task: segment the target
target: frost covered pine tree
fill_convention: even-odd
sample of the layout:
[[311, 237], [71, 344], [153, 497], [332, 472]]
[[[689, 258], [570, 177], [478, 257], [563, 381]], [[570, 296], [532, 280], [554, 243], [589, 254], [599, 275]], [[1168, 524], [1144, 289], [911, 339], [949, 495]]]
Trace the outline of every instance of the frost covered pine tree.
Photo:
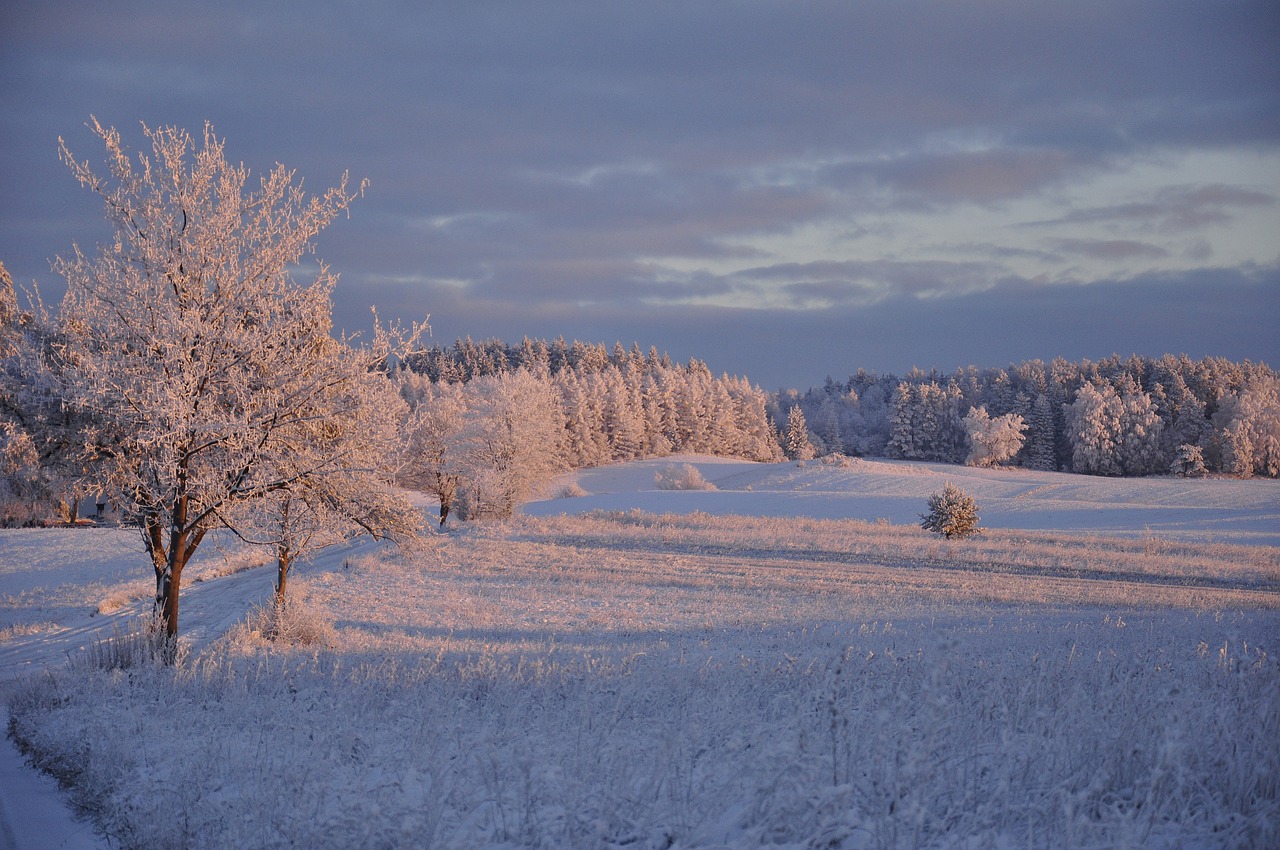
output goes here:
[[1214, 418], [1224, 471], [1247, 477], [1257, 474], [1275, 478], [1280, 476], [1280, 381], [1273, 377], [1255, 376], [1246, 381], [1239, 391], [1223, 398], [1219, 409]]
[[1122, 393], [1110, 384], [1084, 384], [1073, 403], [1067, 407], [1067, 430], [1072, 446], [1072, 467], [1075, 472], [1100, 475], [1143, 475], [1162, 470], [1160, 447], [1163, 423], [1149, 395], [1129, 380]]
[[337, 279], [322, 262], [311, 284], [297, 283], [291, 275], [318, 232], [347, 210], [363, 186], [350, 190], [347, 177], [321, 195], [306, 195], [282, 165], [261, 176], [255, 189], [247, 189], [249, 170], [226, 162], [223, 143], [206, 124], [202, 140], [177, 127], [143, 128], [151, 150], [133, 158], [116, 131], [92, 119], [89, 127], [106, 148], [107, 177], [74, 159], [60, 139], [62, 156], [77, 179], [102, 199], [115, 237], [92, 258], [79, 251], [55, 264], [68, 283], [58, 318], [63, 398], [89, 418], [84, 452], [97, 484], [139, 525], [156, 578], [156, 610], [175, 649], [182, 570], [210, 530], [244, 522], [243, 503], [324, 481], [338, 502], [356, 496], [344, 487], [386, 481], [378, 469], [353, 477], [353, 464], [367, 464], [370, 453], [354, 452], [378, 415], [376, 395], [367, 394], [369, 369], [384, 353], [331, 338], [331, 291]]
[[1144, 475], [1165, 471], [1167, 464], [1162, 453], [1162, 434], [1164, 423], [1152, 398], [1130, 378], [1122, 384], [1121, 401], [1123, 408], [1122, 427], [1118, 439], [1118, 449], [1122, 471], [1126, 475]]
[[1182, 477], [1202, 477], [1208, 474], [1205, 466], [1202, 449], [1197, 445], [1183, 444], [1178, 447], [1174, 460], [1170, 466], [1170, 473]]
[[947, 481], [941, 493], [935, 493], [927, 500], [928, 512], [921, 515], [921, 527], [942, 536], [947, 539], [965, 537], [982, 531], [978, 525], [979, 519], [976, 502], [971, 496]]
[[1118, 439], [1121, 432], [1124, 413], [1123, 404], [1112, 386], [1105, 385], [1084, 384], [1066, 411], [1067, 428], [1072, 450], [1072, 469], [1079, 473], [1099, 475], [1120, 475], [1122, 471], [1118, 451]]
[[787, 457], [796, 460], [809, 460], [815, 458], [815, 450], [809, 438], [807, 424], [801, 407], [797, 404], [792, 406], [788, 414], [785, 441], [785, 450]]
[[1056, 470], [1054, 417], [1052, 404], [1046, 394], [1041, 393], [1036, 398], [1033, 404], [1026, 437], [1024, 466], [1032, 470], [1052, 471]]

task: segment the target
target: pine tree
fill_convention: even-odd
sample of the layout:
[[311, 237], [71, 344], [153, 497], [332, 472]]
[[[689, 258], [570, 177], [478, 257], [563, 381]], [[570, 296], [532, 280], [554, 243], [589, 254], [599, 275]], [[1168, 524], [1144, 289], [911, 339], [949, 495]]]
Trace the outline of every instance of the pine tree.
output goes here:
[[899, 384], [892, 397], [890, 423], [891, 431], [886, 450], [890, 457], [906, 459], [917, 459], [924, 456], [919, 444], [918, 413], [918, 396], [915, 385], [904, 381]]
[[948, 482], [942, 492], [933, 494], [928, 501], [928, 512], [921, 515], [921, 527], [949, 539], [954, 538], [963, 538], [982, 531], [978, 525], [979, 519], [976, 502], [971, 496]]
[[797, 404], [792, 407], [788, 415], [786, 436], [784, 441], [785, 451], [788, 457], [794, 460], [809, 460], [814, 458], [815, 454], [814, 449], [809, 439], [808, 430], [802, 408]]
[[1052, 471], [1056, 469], [1055, 450], [1054, 417], [1052, 405], [1047, 395], [1042, 393], [1035, 398], [1027, 433], [1027, 438], [1024, 450], [1026, 460], [1024, 465], [1031, 470]]
[[1280, 381], [1273, 376], [1259, 375], [1250, 377], [1240, 391], [1224, 398], [1220, 408], [1214, 418], [1224, 471], [1247, 477], [1256, 474], [1272, 477], [1280, 476]]
[[1207, 474], [1202, 451], [1198, 445], [1183, 444], [1179, 447], [1174, 460], [1171, 465], [1170, 470], [1171, 474], [1186, 477], [1201, 477]]
[[1108, 384], [1099, 387], [1092, 384], [1085, 384], [1067, 410], [1067, 425], [1072, 447], [1072, 469], [1079, 473], [1102, 475], [1120, 475], [1122, 471], [1118, 454], [1117, 439], [1121, 432], [1124, 413], [1123, 404], [1113, 388]]
[[1162, 471], [1169, 465], [1161, 450], [1161, 436], [1164, 424], [1150, 395], [1130, 383], [1121, 397], [1123, 412], [1117, 443], [1117, 451], [1123, 475], [1146, 475]]

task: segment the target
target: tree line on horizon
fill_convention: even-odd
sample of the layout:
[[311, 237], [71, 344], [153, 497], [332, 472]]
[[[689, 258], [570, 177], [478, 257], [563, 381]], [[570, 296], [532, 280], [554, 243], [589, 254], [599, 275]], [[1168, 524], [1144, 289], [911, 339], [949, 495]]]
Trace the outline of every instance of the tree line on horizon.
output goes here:
[[[767, 394], [764, 411], [780, 451], [793, 460], [835, 454], [980, 465], [1004, 465], [1047, 471], [1116, 476], [1229, 474], [1243, 477], [1280, 475], [1280, 379], [1266, 364], [1212, 357], [1194, 360], [1184, 355], [1111, 357], [1096, 361], [1030, 360], [1000, 368], [964, 367], [950, 374], [914, 369], [902, 377], [859, 369], [842, 382], [829, 377], [823, 386], [805, 390], [783, 389]], [[652, 398], [652, 387], [640, 387], [639, 377], [686, 372], [711, 375], [704, 362], [695, 359], [682, 368], [656, 349], [576, 341], [524, 339], [516, 346], [495, 338], [478, 343], [468, 338], [414, 352], [403, 366], [435, 383], [458, 383], [525, 369], [567, 385], [566, 375], [610, 376], [597, 382], [616, 413], [619, 408], [616, 379], [622, 376], [637, 416], [644, 419], [643, 402]], [[758, 419], [750, 420], [751, 450], [699, 440], [694, 447], [668, 430], [670, 440], [642, 442], [643, 452], [634, 452], [635, 438], [622, 435], [622, 449], [571, 452], [573, 466], [587, 466], [679, 451], [706, 451], [763, 460], [772, 452], [761, 448]], [[618, 443], [617, 417], [592, 416], [601, 445]], [[748, 379], [722, 377], [741, 396], [757, 396]], [[583, 403], [570, 392], [565, 403]]]
[[778, 391], [769, 412], [780, 421], [795, 414], [803, 419], [814, 454], [838, 453], [978, 465], [1008, 465], [1039, 470], [1113, 476], [1228, 474], [1243, 477], [1280, 475], [1280, 383], [1276, 371], [1264, 364], [1208, 357], [1196, 361], [1184, 355], [1111, 357], [1099, 361], [1031, 360], [1001, 368], [964, 367], [949, 375], [915, 369], [902, 377], [859, 370], [842, 383], [829, 377], [822, 387]]

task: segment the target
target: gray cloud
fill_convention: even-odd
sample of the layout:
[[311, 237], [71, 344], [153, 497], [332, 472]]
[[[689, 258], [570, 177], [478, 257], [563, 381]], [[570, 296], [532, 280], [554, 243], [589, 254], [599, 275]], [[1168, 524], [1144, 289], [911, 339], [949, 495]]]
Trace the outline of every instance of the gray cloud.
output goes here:
[[1240, 211], [1257, 207], [1271, 207], [1277, 205], [1277, 195], [1256, 189], [1220, 184], [1194, 186], [1173, 186], [1161, 188], [1148, 200], [1075, 210], [1059, 218], [1029, 224], [1129, 222], [1155, 230], [1174, 233], [1194, 230], [1209, 225], [1229, 222]]
[[1114, 260], [1160, 259], [1167, 256], [1168, 252], [1161, 247], [1133, 240], [1103, 239], [1060, 239], [1054, 241], [1061, 251], [1093, 259]]
[[1067, 150], [1024, 150], [1007, 149], [906, 157], [867, 170], [873, 179], [894, 189], [910, 203], [944, 203], [966, 202], [983, 203], [1023, 196], [1066, 178], [1081, 167], [1080, 159]]

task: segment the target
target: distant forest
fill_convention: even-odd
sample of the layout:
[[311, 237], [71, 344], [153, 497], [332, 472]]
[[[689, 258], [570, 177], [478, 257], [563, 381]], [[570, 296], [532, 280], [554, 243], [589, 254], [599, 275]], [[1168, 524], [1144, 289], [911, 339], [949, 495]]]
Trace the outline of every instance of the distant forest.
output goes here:
[[859, 370], [843, 382], [829, 377], [822, 387], [764, 393], [742, 378], [714, 377], [700, 360], [679, 366], [654, 348], [525, 339], [514, 347], [496, 339], [478, 343], [469, 339], [416, 352], [402, 366], [431, 383], [457, 383], [524, 370], [545, 376], [559, 387], [570, 437], [565, 463], [578, 467], [684, 451], [711, 452], [762, 460], [785, 456], [799, 459], [836, 454], [1068, 471], [1096, 475], [1211, 474], [1280, 477], [1280, 377], [1267, 365], [1213, 358], [1114, 356], [1098, 361], [1034, 360], [999, 368], [966, 367], [949, 374], [913, 370], [902, 377]]
[[[743, 378], [713, 375], [705, 363], [695, 359], [680, 365], [653, 348], [646, 351], [578, 342], [525, 340], [517, 347], [494, 340], [478, 344], [467, 338], [447, 348], [435, 347], [407, 356], [399, 379], [405, 399], [413, 408], [450, 403], [452, 396], [441, 387], [489, 382], [518, 373], [530, 375], [556, 399], [553, 415], [559, 434], [555, 462], [560, 468], [583, 468], [679, 452], [715, 454], [759, 461], [783, 460], [776, 433], [767, 409], [772, 397]], [[472, 404], [465, 396], [460, 402], [464, 408]]]

